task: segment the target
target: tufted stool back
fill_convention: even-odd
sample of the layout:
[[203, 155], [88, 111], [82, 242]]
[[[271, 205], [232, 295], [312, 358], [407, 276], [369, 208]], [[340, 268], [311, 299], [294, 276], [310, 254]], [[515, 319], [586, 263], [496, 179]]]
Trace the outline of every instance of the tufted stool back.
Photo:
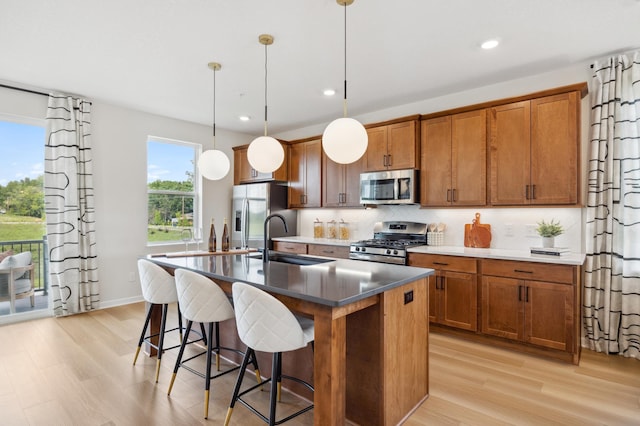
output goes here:
[[225, 293], [215, 282], [200, 274], [184, 269], [175, 269], [175, 278], [177, 293], [182, 314], [188, 320], [201, 323], [221, 322], [230, 319], [234, 318], [234, 310]]
[[177, 302], [178, 298], [176, 288], [174, 277], [161, 267], [145, 259], [138, 259], [138, 268], [143, 298], [148, 302], [154, 304], [168, 304]]
[[306, 323], [303, 328], [291, 311], [281, 302], [266, 292], [244, 283], [236, 282], [232, 288], [238, 334], [242, 342], [254, 350], [273, 353], [290, 351], [305, 347], [310, 342], [314, 340], [314, 327], [312, 321]]

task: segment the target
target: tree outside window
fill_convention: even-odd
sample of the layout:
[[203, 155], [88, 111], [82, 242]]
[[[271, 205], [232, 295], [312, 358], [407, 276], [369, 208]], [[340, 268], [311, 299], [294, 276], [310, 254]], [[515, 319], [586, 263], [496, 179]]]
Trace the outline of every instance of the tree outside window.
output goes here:
[[147, 145], [148, 149], [147, 154], [148, 161], [147, 170], [148, 205], [148, 244], [173, 243], [182, 241], [182, 230], [187, 229], [200, 228], [199, 207], [200, 193], [196, 178], [196, 159], [201, 149], [200, 145], [186, 142], [154, 137], [149, 137]]

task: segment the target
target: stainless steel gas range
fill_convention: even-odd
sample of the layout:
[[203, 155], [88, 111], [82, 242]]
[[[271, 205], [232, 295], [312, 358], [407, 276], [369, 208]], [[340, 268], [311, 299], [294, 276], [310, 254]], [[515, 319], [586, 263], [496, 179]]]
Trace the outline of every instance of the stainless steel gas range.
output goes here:
[[376, 223], [374, 227], [374, 239], [358, 241], [350, 244], [350, 259], [372, 261], [405, 265], [407, 262], [407, 248], [414, 247], [427, 244], [427, 224], [414, 222], [393, 221]]

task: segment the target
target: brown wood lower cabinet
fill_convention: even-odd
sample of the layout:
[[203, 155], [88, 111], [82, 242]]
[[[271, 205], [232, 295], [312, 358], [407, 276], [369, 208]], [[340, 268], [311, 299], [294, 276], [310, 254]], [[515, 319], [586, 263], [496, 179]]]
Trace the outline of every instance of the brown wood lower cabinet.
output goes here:
[[433, 268], [437, 272], [429, 281], [429, 318], [433, 331], [439, 331], [487, 343], [550, 357], [577, 364], [579, 359], [580, 317], [580, 266], [492, 259], [480, 259], [457, 256], [409, 253], [409, 266]]
[[273, 241], [273, 250], [276, 251], [289, 253], [302, 254], [307, 254], [307, 244], [305, 243], [288, 242], [282, 241]]
[[578, 325], [578, 310], [579, 267], [575, 266], [526, 262], [482, 259], [481, 263], [482, 275], [481, 300], [481, 333], [533, 345], [542, 348], [562, 351], [569, 355], [574, 364], [578, 361], [579, 338]]
[[349, 246], [340, 246], [324, 244], [308, 244], [308, 254], [311, 255], [321, 256], [334, 258], [338, 258], [349, 259]]
[[477, 274], [476, 259], [442, 255], [410, 254], [408, 265], [431, 268], [436, 271], [435, 277], [429, 281], [429, 318], [430, 322], [466, 330], [477, 331]]

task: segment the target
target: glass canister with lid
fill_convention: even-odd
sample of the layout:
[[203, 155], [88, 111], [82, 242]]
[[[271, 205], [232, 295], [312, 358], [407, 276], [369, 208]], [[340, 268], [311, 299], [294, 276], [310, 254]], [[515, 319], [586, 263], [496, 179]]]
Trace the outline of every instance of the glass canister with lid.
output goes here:
[[327, 238], [332, 239], [337, 239], [338, 237], [338, 230], [337, 223], [335, 220], [331, 220], [327, 225]]
[[342, 219], [341, 220], [339, 224], [339, 231], [338, 235], [340, 240], [348, 240], [349, 238], [349, 224]]
[[313, 226], [313, 232], [314, 238], [324, 238], [324, 223], [317, 218], [315, 219]]

